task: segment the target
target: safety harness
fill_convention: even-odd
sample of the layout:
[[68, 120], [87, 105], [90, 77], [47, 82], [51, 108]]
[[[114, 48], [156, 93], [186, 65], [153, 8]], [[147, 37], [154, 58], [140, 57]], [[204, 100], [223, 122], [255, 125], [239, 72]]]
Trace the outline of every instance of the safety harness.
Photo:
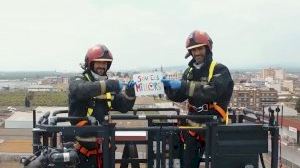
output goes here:
[[[102, 143], [103, 139], [102, 138], [90, 137], [85, 138], [83, 137], [76, 137], [76, 142], [74, 145], [75, 149], [82, 154], [87, 157], [91, 157], [92, 155], [96, 155], [97, 160], [97, 164], [98, 168], [102, 168], [103, 166], [103, 160]], [[106, 100], [107, 102], [108, 108], [110, 109], [112, 108], [112, 104], [111, 102], [113, 99], [113, 97], [111, 93], [109, 91], [108, 93], [101, 95], [91, 99], [91, 103], [89, 103], [87, 110], [87, 116], [92, 116], [94, 111], [95, 103], [95, 99], [99, 99]], [[78, 142], [91, 142], [95, 143], [96, 147], [97, 148], [92, 149], [88, 149], [83, 146]], [[78, 127], [82, 127], [88, 124], [88, 121], [84, 120], [80, 121], [75, 125]], [[84, 73], [84, 77], [89, 81], [92, 81], [90, 76], [86, 73]], [[100, 87], [103, 88], [103, 86]]]
[[[189, 103], [188, 104], [188, 108], [193, 110], [195, 112], [199, 112], [212, 110], [212, 109], [219, 113], [220, 117], [221, 115], [222, 122], [225, 122], [223, 123], [228, 124], [228, 112], [223, 109], [222, 107], [217, 104], [217, 102], [213, 102], [211, 103], [201, 105], [203, 106], [198, 107], [194, 106]], [[217, 64], [217, 62], [213, 60], [210, 65], [209, 70], [208, 78], [208, 82], [210, 82], [213, 76], [215, 67]], [[189, 77], [190, 73], [193, 69], [191, 66], [188, 71], [187, 77]]]
[[[193, 112], [200, 112], [198, 113], [205, 111], [214, 110], [219, 113], [219, 114], [221, 117], [222, 122], [223, 122], [226, 124], [228, 124], [228, 112], [223, 109], [222, 107], [217, 104], [217, 102], [212, 102], [214, 103], [208, 103], [203, 105], [199, 107], [194, 106], [189, 103], [188, 104], [188, 109], [192, 109]], [[206, 143], [205, 142], [205, 139], [203, 135], [199, 135], [197, 132], [190, 130], [188, 132], [190, 136], [194, 137], [202, 144]], [[210, 65], [209, 70], [208, 79], [208, 83], [210, 82], [213, 76], [215, 67], [217, 64], [217, 62], [213, 60]], [[188, 68], [187, 79], [190, 79], [191, 76], [190, 76], [193, 69], [193, 67]], [[185, 142], [183, 134], [181, 132], [180, 137], [180, 138], [183, 143]], [[199, 126], [200, 126], [200, 124], [196, 125]], [[191, 121], [191, 123], [195, 123], [193, 122]]]
[[[74, 145], [74, 148], [83, 155], [87, 157], [91, 157], [92, 155], [96, 155], [97, 161], [97, 166], [98, 168], [102, 168], [103, 166], [103, 160], [102, 143], [103, 139], [102, 138], [90, 137], [82, 137], [76, 136], [75, 139], [77, 140]], [[97, 146], [93, 149], [88, 149], [83, 146], [78, 142], [89, 142], [95, 143], [95, 146]], [[88, 121], [84, 120], [80, 121], [75, 125], [78, 127], [82, 127], [88, 124]]]

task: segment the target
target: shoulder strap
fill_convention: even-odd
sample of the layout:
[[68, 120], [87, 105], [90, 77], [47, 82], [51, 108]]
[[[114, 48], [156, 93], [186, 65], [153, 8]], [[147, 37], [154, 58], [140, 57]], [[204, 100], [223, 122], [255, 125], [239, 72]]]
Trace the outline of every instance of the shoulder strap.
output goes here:
[[210, 82], [211, 78], [212, 79], [214, 72], [215, 67], [217, 63], [217, 62], [213, 60], [210, 65], [209, 70], [208, 82]]
[[193, 67], [190, 66], [185, 70], [184, 75], [186, 78], [186, 80], [188, 80], [192, 78], [192, 73]]
[[85, 78], [89, 81], [92, 81], [90, 75], [89, 77], [88, 73], [85, 73], [83, 74]]

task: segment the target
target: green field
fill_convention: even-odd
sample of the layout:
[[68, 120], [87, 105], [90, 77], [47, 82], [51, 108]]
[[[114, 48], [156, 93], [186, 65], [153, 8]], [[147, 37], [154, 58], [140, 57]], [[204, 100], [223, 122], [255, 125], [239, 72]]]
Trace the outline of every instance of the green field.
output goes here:
[[[34, 92], [33, 98], [31, 102], [31, 106], [67, 106], [67, 92]], [[1, 91], [0, 94], [0, 106], [24, 106], [25, 97], [26, 91], [20, 90], [19, 91], [15, 91], [11, 92], [7, 91]]]

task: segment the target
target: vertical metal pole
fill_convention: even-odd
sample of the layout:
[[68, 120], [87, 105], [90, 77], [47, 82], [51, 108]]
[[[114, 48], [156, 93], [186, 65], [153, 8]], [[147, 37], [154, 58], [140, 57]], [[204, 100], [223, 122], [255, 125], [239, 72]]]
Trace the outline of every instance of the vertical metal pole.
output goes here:
[[160, 152], [161, 154], [160, 149], [160, 132], [159, 130], [156, 134], [156, 168], [160, 168], [160, 156], [161, 158]]
[[[212, 147], [216, 144], [217, 144], [217, 140], [218, 136], [217, 131], [217, 125], [218, 125], [217, 121], [214, 121], [209, 124], [210, 125], [209, 130], [210, 128], [210, 140], [207, 142], [211, 143], [209, 145], [211, 149], [210, 151], [211, 157], [211, 165], [209, 165], [213, 168], [215, 168], [215, 160], [216, 160], [215, 158], [217, 155], [216, 147]], [[209, 157], [206, 157], [207, 161], [209, 161]]]
[[279, 106], [277, 106], [275, 112], [276, 110], [276, 116], [277, 114], [276, 118], [277, 126], [279, 123], [279, 114], [280, 110]]
[[115, 153], [116, 149], [115, 138], [115, 129], [113, 128], [109, 129], [112, 131], [110, 131], [111, 143], [110, 141], [111, 145], [110, 153], [111, 159], [111, 168], [114, 168], [115, 166]]
[[57, 145], [57, 134], [55, 131], [53, 134], [52, 132], [51, 142], [50, 146], [51, 144], [51, 147], [56, 147]]
[[49, 137], [47, 132], [45, 131], [42, 132], [43, 146], [49, 146], [49, 141], [48, 137]]
[[[153, 142], [154, 137], [153, 137], [154, 135], [152, 131], [148, 131], [148, 135], [147, 148], [147, 168], [153, 168], [154, 160]], [[151, 119], [149, 119], [148, 122], [148, 127], [154, 126], [153, 125], [153, 123]]]
[[169, 168], [173, 168], [173, 152], [174, 146], [173, 142], [174, 134], [173, 132], [170, 132], [168, 141], [169, 147]]
[[283, 125], [283, 104], [281, 107], [281, 129]]
[[161, 140], [162, 138], [162, 156], [161, 163], [161, 167], [164, 168], [166, 167], [166, 132], [162, 132], [161, 134], [162, 136]]
[[39, 149], [41, 145], [40, 134], [40, 129], [38, 128], [33, 128], [32, 132], [33, 134], [33, 145], [32, 143], [33, 149], [33, 153], [36, 153]]
[[211, 148], [211, 144], [210, 139], [211, 135], [210, 131], [211, 129], [211, 125], [207, 125], [205, 132], [205, 152], [204, 150], [205, 156], [205, 168], [209, 168], [209, 156], [211, 152], [210, 153]]
[[240, 114], [238, 118], [238, 123], [243, 123], [244, 115], [242, 115]]
[[265, 112], [264, 105], [262, 110], [263, 116], [263, 120], [262, 118], [263, 121], [263, 125], [265, 123], [265, 119], [264, 121], [265, 117]]
[[300, 145], [300, 130], [298, 130], [297, 133], [297, 144]]
[[268, 108], [270, 118], [269, 119], [269, 123], [271, 134], [271, 149], [272, 147], [271, 156], [271, 168], [278, 168], [278, 150], [279, 134], [279, 130], [278, 123], [275, 122], [275, 116], [274, 112], [275, 112], [270, 106], [269, 109]]
[[272, 149], [271, 154], [271, 168], [278, 168], [278, 149], [279, 133], [279, 128], [277, 127], [273, 127], [271, 133], [271, 145]]
[[36, 128], [36, 110], [33, 110], [33, 128]]
[[[179, 154], [180, 164], [180, 168], [183, 168], [184, 164], [184, 158], [185, 146], [185, 142], [181, 143], [179, 145], [179, 152], [180, 156]], [[183, 137], [184, 135], [185, 137], [186, 131], [187, 130], [182, 130]]]
[[178, 115], [180, 115], [180, 109], [176, 109], [177, 116]]
[[268, 110], [269, 112], [269, 124], [270, 126], [274, 126], [275, 124], [275, 116], [274, 112], [275, 112], [270, 106]]
[[237, 118], [236, 111], [235, 109], [231, 109], [232, 113], [231, 123], [232, 121], [232, 123], [236, 123], [237, 122]]
[[[124, 146], [122, 157], [122, 161], [120, 165], [120, 168], [128, 168], [128, 161], [130, 153], [129, 144], [126, 142]], [[126, 162], [124, 162], [125, 159]]]
[[102, 136], [100, 132], [99, 131], [97, 137], [103, 136], [104, 140], [103, 141], [103, 166], [104, 168], [108, 168], [112, 166], [109, 164], [113, 164], [109, 162], [110, 159], [109, 154], [110, 150], [109, 152], [109, 133], [106, 131], [105, 130], [103, 135]]

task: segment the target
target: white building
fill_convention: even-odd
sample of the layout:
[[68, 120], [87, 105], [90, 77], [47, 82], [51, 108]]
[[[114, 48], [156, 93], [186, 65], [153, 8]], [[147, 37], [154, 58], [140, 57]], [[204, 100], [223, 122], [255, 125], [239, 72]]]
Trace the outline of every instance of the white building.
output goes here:
[[284, 80], [285, 78], [285, 71], [283, 69], [279, 68], [265, 68], [267, 69], [263, 69], [262, 72], [262, 76], [265, 80], [268, 77], [270, 77], [277, 80]]
[[285, 78], [285, 71], [282, 69], [274, 69], [275, 73], [275, 77], [274, 75], [275, 79], [281, 80], [284, 80]]
[[52, 87], [54, 86], [48, 85], [32, 85], [28, 87], [28, 91], [31, 92], [47, 92], [58, 91], [57, 88]]
[[282, 85], [282, 86], [288, 90], [288, 91], [293, 92], [294, 92], [294, 81], [292, 80], [283, 80]]

